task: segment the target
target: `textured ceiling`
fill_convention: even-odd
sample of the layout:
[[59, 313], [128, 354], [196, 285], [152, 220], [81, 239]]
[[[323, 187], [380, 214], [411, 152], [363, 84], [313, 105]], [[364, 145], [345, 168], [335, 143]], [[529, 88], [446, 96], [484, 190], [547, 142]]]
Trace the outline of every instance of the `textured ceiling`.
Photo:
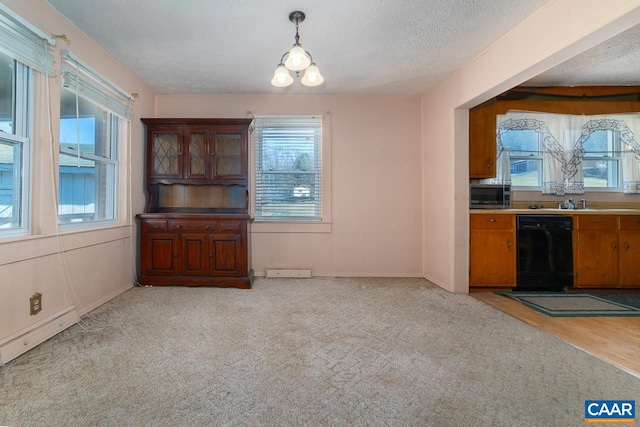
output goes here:
[[582, 86], [615, 85], [625, 86], [629, 85], [640, 86], [640, 24], [626, 31], [577, 56], [530, 80], [527, 84], [533, 86]]
[[[160, 94], [220, 94], [295, 93], [401, 95], [420, 95], [459, 67], [472, 59], [549, 0], [271, 0], [47, 0], [52, 6]], [[325, 78], [324, 85], [313, 88], [302, 87], [298, 80], [289, 88], [273, 88], [270, 80], [282, 54], [289, 50], [294, 42], [295, 26], [288, 19], [289, 12], [301, 9], [307, 16], [300, 25], [301, 44], [310, 52]], [[574, 84], [578, 77], [586, 84], [599, 84], [598, 78], [589, 71], [596, 68], [598, 74], [618, 78], [610, 66], [603, 66], [594, 58], [588, 56], [570, 61], [531, 82], [539, 85]], [[638, 70], [638, 52], [628, 52], [612, 42], [618, 54], [635, 54], [634, 58], [620, 59], [619, 68]], [[624, 82], [612, 82], [608, 84], [640, 84], [640, 77], [627, 72]], [[605, 47], [600, 50], [594, 48], [594, 54], [607, 55], [612, 49]], [[639, 39], [637, 28], [633, 35]]]

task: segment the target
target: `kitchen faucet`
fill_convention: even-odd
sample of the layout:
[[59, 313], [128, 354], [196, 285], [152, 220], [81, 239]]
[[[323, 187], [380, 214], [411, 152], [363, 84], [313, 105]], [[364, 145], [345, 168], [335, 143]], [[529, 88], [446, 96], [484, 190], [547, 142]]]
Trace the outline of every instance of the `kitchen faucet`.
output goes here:
[[580, 201], [581, 207], [579, 208], [583, 209], [587, 209], [587, 203], [586, 199], [581, 199]]

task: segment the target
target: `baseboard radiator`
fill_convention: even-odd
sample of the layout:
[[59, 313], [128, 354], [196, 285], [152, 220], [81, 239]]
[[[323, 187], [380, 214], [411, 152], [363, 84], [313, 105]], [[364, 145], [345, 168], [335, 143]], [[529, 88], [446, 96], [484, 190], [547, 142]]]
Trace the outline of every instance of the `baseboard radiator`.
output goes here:
[[73, 305], [66, 308], [35, 323], [0, 341], [0, 366], [5, 364], [69, 327], [78, 322], [78, 318]]
[[310, 268], [266, 268], [266, 277], [270, 277], [291, 278], [308, 278], [312, 277], [312, 272]]

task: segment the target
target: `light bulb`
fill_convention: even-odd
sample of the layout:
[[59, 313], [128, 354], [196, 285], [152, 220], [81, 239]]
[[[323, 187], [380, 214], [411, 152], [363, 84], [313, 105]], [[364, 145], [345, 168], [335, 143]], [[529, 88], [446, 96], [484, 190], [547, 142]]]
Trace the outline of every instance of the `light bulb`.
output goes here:
[[283, 64], [279, 64], [274, 73], [274, 75], [271, 81], [271, 85], [278, 87], [285, 87], [290, 85], [293, 83], [293, 79], [289, 73], [289, 71]]
[[305, 73], [301, 80], [301, 83], [306, 86], [317, 86], [323, 83], [324, 79], [315, 63], [312, 63], [305, 71]]
[[304, 49], [299, 45], [294, 45], [294, 47], [289, 51], [287, 60], [286, 60], [284, 65], [290, 70], [295, 71], [299, 71], [303, 70], [308, 67], [311, 63], [310, 59], [307, 55]]

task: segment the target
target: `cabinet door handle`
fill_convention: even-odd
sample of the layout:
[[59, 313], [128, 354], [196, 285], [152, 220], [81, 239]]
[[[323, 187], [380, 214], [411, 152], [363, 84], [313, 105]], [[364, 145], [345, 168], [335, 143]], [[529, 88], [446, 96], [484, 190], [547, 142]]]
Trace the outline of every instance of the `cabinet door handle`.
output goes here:
[[177, 258], [179, 256], [177, 255], [179, 254], [175, 253], [172, 255]]
[[176, 229], [180, 229], [181, 227], [181, 225], [176, 225], [175, 227]]
[[496, 219], [492, 218], [488, 219], [487, 218], [487, 222], [493, 223], [496, 222]]
[[625, 251], [628, 251], [630, 249], [630, 245], [628, 241], [625, 241], [624, 243], [625, 247]]
[[511, 239], [507, 239], [507, 251], [511, 251], [512, 244]]
[[205, 229], [209, 230], [207, 229], [210, 229], [210, 225], [206, 225], [205, 228]]
[[489, 159], [488, 163], [488, 167], [492, 167], [494, 162], [493, 159]]
[[157, 225], [153, 225], [154, 230], [155, 229], [158, 229], [159, 227], [159, 225], [155, 224]]
[[615, 251], [617, 247], [617, 245], [615, 241], [611, 241], [612, 251]]
[[212, 256], [214, 255], [210, 253], [208, 256], [210, 258], [214, 257]]

